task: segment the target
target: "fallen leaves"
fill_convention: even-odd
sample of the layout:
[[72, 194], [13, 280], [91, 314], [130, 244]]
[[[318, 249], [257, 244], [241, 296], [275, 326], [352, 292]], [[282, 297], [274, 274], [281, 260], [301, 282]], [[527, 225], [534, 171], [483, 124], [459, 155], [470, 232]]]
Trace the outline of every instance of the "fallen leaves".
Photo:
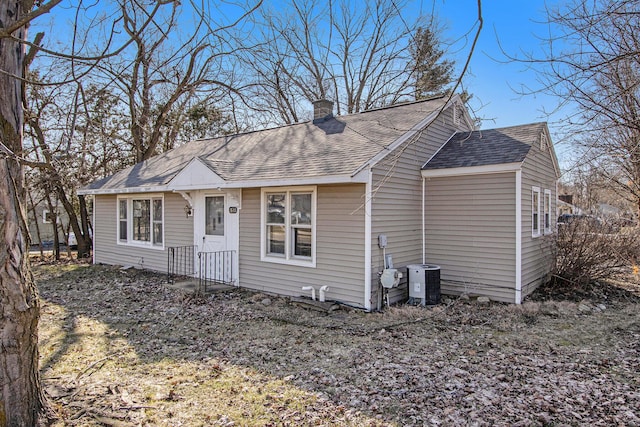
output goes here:
[[292, 425], [584, 425], [640, 425], [640, 341], [640, 301], [627, 293], [619, 299], [566, 301], [534, 301], [518, 306], [453, 299], [435, 308], [394, 307], [382, 313], [366, 314], [352, 310], [318, 311], [290, 304], [288, 299], [234, 289], [198, 299], [164, 285], [164, 276], [144, 272], [96, 266], [65, 267], [63, 272], [35, 269], [43, 301], [41, 328], [41, 350], [46, 388], [65, 425]]

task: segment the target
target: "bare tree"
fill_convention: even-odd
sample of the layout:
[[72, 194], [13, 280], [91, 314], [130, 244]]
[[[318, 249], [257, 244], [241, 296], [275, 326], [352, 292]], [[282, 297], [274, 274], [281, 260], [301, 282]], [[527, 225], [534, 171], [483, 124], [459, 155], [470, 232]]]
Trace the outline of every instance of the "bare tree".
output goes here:
[[[33, 165], [34, 160], [26, 158], [23, 148], [23, 136], [26, 71], [38, 50], [46, 59], [61, 58], [67, 61], [67, 73], [55, 74], [59, 77], [55, 84], [74, 83], [81, 93], [84, 89], [81, 80], [96, 71], [101, 61], [124, 55], [130, 46], [145, 46], [144, 33], [155, 29], [161, 35], [165, 18], [170, 17], [177, 6], [173, 1], [160, 1], [147, 4], [123, 0], [121, 11], [107, 13], [93, 4], [79, 9], [74, 24], [70, 27], [75, 31], [82, 27], [80, 17], [83, 13], [88, 17], [83, 26], [96, 30], [100, 36], [92, 37], [87, 33], [72, 33], [70, 46], [63, 51], [57, 51], [40, 44], [43, 36], [37, 35], [33, 42], [27, 40], [26, 30], [32, 20], [48, 12], [62, 1], [36, 2], [29, 0], [16, 0], [2, 5], [0, 13], [0, 179], [3, 190], [0, 194], [0, 231], [3, 239], [0, 254], [0, 337], [2, 348], [0, 355], [0, 425], [23, 426], [36, 425], [38, 417], [45, 405], [38, 372], [37, 330], [39, 315], [39, 307], [37, 291], [28, 267], [25, 184], [23, 167], [27, 164]], [[210, 79], [211, 75], [198, 74], [196, 64], [212, 64], [212, 51], [207, 51], [207, 47], [187, 45], [192, 47], [175, 53], [167, 64], [179, 65], [183, 59], [187, 59], [187, 68], [154, 77], [160, 80], [185, 83], [182, 94], [202, 89], [193, 83]], [[43, 129], [36, 121], [30, 122], [32, 133], [44, 161], [37, 166], [50, 171], [55, 188], [64, 181], [55, 175], [55, 158]], [[154, 123], [162, 123], [180, 94], [169, 94], [166, 102], [155, 105], [143, 104], [143, 113], [159, 106]], [[137, 154], [143, 158], [151, 155], [157, 147], [156, 129], [148, 139], [140, 139]], [[146, 78], [148, 70], [156, 70], [150, 62], [157, 51], [150, 56], [140, 55], [140, 66], [133, 72]], [[73, 113], [71, 126], [57, 140], [72, 145], [76, 135], [77, 115]], [[135, 83], [141, 91], [149, 90], [156, 82], [142, 78]], [[147, 116], [132, 123], [133, 131], [146, 131]], [[81, 219], [74, 221], [85, 229], [86, 209], [80, 209]], [[67, 212], [75, 211], [71, 201], [62, 199]], [[115, 80], [126, 71], [121, 69], [121, 74], [111, 74]], [[138, 94], [132, 89], [128, 93], [132, 98]], [[79, 96], [86, 106], [86, 96]], [[70, 104], [74, 110], [80, 103]], [[32, 47], [27, 54], [26, 46]]]
[[[427, 55], [424, 40], [426, 34], [432, 36], [428, 41], [434, 52], [442, 53], [434, 21], [427, 17], [408, 18], [402, 12], [407, 2], [387, 0], [369, 0], [357, 3], [344, 0], [332, 1], [328, 3], [315, 0], [291, 0], [277, 8], [263, 8], [256, 18], [253, 43], [257, 46], [243, 59], [253, 75], [253, 94], [250, 98], [250, 107], [267, 116], [266, 121], [279, 124], [296, 122], [308, 117], [309, 101], [326, 98], [334, 100], [339, 114], [356, 112], [416, 98], [417, 64], [422, 66], [422, 74], [427, 72]], [[436, 92], [453, 79], [448, 76], [428, 90]], [[419, 48], [420, 56], [413, 55], [412, 48], [417, 43], [423, 43]], [[445, 62], [445, 73], [453, 63]]]
[[[213, 28], [204, 13], [193, 17], [196, 21], [188, 32], [181, 31], [180, 23], [182, 7], [177, 2], [172, 4], [171, 11], [153, 25], [144, 27], [149, 11], [135, 0], [121, 0], [120, 7], [124, 18], [123, 29], [134, 43], [120, 55], [102, 61], [99, 67], [105, 87], [110, 87], [111, 92], [120, 98], [120, 102], [125, 106], [130, 121], [129, 126], [133, 164], [149, 158], [165, 149], [171, 148], [176, 140], [163, 138], [163, 135], [177, 136], [190, 111], [203, 105], [211, 111], [216, 102], [229, 97], [230, 93], [236, 91], [228, 59], [236, 48], [229, 43], [230, 38], [225, 36], [226, 27]], [[186, 40], [180, 40], [187, 33]], [[212, 119], [219, 121], [219, 116]]]
[[575, 0], [556, 8], [548, 9], [548, 19], [550, 28], [555, 31], [549, 41], [546, 58], [528, 58], [529, 62], [545, 64], [539, 76], [544, 85], [543, 90], [559, 97], [564, 105], [574, 107], [574, 113], [563, 123], [574, 135], [574, 140], [582, 150], [579, 162], [591, 164], [609, 184], [609, 188], [635, 205], [640, 213], [640, 35], [637, 30], [640, 26], [640, 0], [609, 0], [594, 2], [582, 0]]
[[29, 60], [24, 43], [27, 38], [27, 27], [30, 21], [54, 7], [61, 0], [53, 0], [34, 9], [34, 2], [29, 0], [4, 2], [0, 11], [0, 185], [4, 189], [0, 193], [0, 233], [2, 241], [0, 257], [0, 340], [2, 347], [0, 355], [0, 425], [21, 426], [35, 425], [44, 406], [44, 401], [38, 368], [38, 348], [37, 331], [40, 309], [37, 291], [28, 263], [28, 231], [26, 223], [26, 204], [24, 175], [21, 160], [22, 155], [24, 86], [22, 79]]

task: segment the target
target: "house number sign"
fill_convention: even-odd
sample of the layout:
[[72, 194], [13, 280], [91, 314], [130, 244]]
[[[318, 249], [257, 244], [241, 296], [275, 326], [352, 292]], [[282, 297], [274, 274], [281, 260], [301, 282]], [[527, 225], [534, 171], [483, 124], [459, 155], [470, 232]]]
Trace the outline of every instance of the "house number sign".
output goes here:
[[232, 214], [236, 214], [238, 210], [238, 208], [236, 207], [229, 207], [229, 213]]

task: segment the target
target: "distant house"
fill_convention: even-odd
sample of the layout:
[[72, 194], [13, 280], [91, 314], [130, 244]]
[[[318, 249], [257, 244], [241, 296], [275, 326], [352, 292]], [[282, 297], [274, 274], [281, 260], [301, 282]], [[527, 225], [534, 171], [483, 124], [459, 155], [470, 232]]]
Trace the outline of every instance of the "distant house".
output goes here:
[[[29, 205], [28, 220], [28, 227], [31, 246], [41, 246], [46, 249], [50, 249], [53, 245], [55, 238], [54, 233], [58, 233], [58, 242], [65, 245], [67, 241], [67, 236], [65, 232], [68, 228], [69, 220], [68, 216], [62, 207], [57, 205], [57, 200], [55, 200], [56, 204], [51, 210], [44, 200], [40, 200]], [[56, 230], [54, 230], [54, 222], [57, 222]]]
[[[546, 124], [539, 123], [494, 130], [476, 130], [459, 96], [403, 104], [334, 118], [330, 101], [316, 101], [314, 121], [247, 133], [194, 141], [89, 185], [80, 192], [94, 196], [94, 262], [138, 266], [159, 271], [167, 269], [168, 253], [176, 248], [193, 246], [198, 253], [233, 253], [232, 272], [224, 271], [224, 280], [246, 288], [290, 296], [309, 295], [301, 287], [329, 286], [325, 297], [370, 310], [380, 305], [379, 273], [385, 268], [385, 255], [391, 255], [395, 268], [427, 262], [441, 266], [442, 293], [484, 295], [496, 300], [518, 303], [545, 279], [551, 268], [549, 239], [543, 238], [555, 230], [557, 162]], [[391, 302], [407, 299], [407, 282], [390, 291]], [[386, 248], [379, 246], [379, 235], [386, 236]], [[220, 274], [215, 266], [203, 274]], [[196, 260], [194, 269], [205, 269]]]
[[557, 217], [566, 214], [581, 214], [582, 210], [577, 207], [573, 204], [573, 195], [569, 194], [558, 194], [557, 209]]

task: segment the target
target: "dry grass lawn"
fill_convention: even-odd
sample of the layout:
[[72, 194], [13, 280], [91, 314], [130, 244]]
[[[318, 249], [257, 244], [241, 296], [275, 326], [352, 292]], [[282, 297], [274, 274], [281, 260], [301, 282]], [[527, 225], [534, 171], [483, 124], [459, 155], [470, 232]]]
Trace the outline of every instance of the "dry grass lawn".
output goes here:
[[289, 300], [236, 289], [201, 298], [166, 286], [163, 276], [135, 270], [71, 263], [59, 265], [40, 264], [33, 267], [41, 295], [40, 348], [42, 377], [59, 426], [223, 426], [504, 425], [640, 425], [640, 305], [637, 282], [624, 280], [625, 290], [608, 284], [577, 300], [536, 300], [518, 306], [453, 299], [435, 308], [399, 307], [372, 314], [344, 309], [327, 314], [291, 304]]

